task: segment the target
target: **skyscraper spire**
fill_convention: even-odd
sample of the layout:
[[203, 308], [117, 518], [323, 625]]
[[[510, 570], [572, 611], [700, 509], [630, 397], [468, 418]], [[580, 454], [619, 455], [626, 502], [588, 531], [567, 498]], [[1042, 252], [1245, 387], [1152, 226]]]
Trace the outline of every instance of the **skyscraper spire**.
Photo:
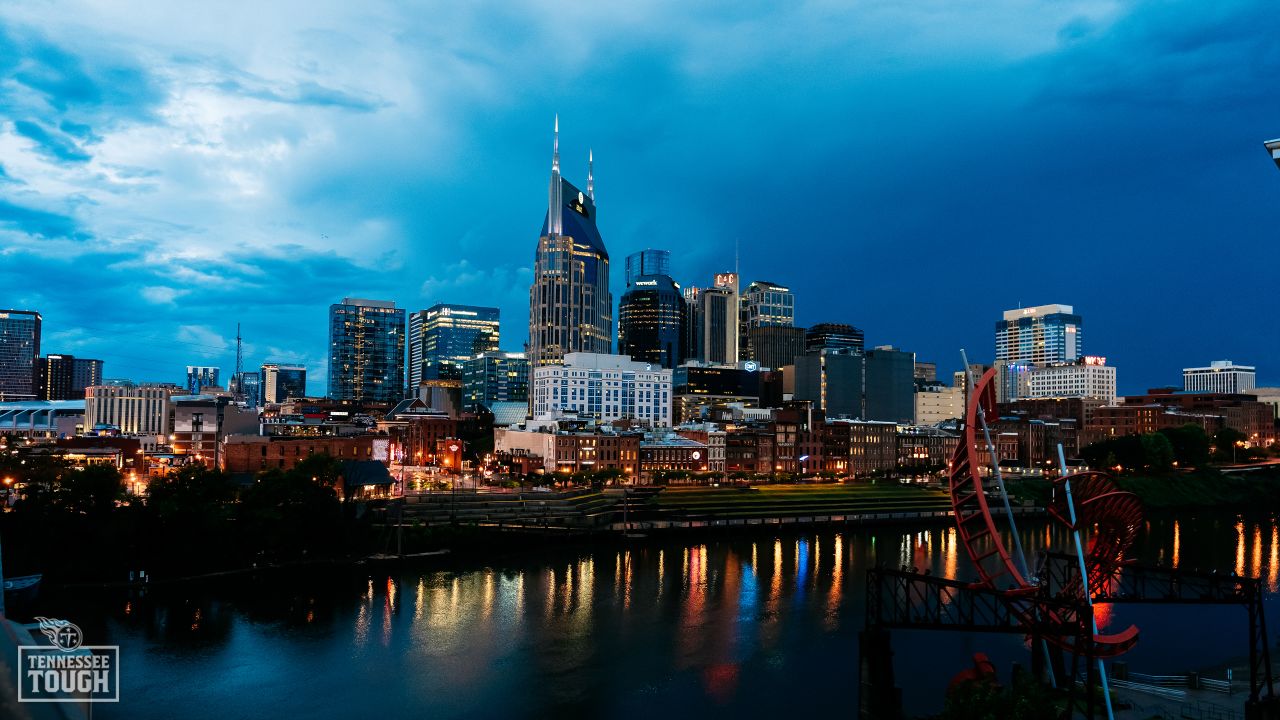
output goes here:
[[549, 203], [547, 227], [548, 237], [560, 236], [562, 230], [562, 223], [561, 210], [563, 206], [558, 143], [558, 112], [555, 117], [553, 148], [553, 158], [551, 178], [549, 193]]
[[594, 203], [593, 165], [593, 150], [589, 149], [588, 175], [587, 182], [587, 194]]

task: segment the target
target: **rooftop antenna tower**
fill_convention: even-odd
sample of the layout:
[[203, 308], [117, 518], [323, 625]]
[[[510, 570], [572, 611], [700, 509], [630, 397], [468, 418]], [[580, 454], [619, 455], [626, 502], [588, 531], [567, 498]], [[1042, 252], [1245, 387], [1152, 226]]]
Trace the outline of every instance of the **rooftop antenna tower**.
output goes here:
[[236, 396], [242, 399], [244, 395], [243, 382], [243, 350], [241, 332], [241, 325], [237, 322], [236, 352], [235, 372], [233, 378], [236, 384]]

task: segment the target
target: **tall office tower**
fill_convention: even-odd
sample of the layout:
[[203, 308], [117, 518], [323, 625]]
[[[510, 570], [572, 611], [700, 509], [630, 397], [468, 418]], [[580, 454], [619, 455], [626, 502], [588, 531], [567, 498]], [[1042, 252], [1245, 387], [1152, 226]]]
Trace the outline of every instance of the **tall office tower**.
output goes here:
[[1053, 363], [1075, 362], [1083, 353], [1082, 336], [1082, 320], [1069, 305], [1054, 304], [1004, 311], [1002, 320], [995, 322], [996, 364], [1023, 362], [1043, 366]]
[[935, 383], [937, 380], [937, 368], [936, 363], [917, 360], [915, 364], [915, 379], [922, 383]]
[[741, 297], [740, 318], [740, 358], [760, 360], [751, 341], [751, 329], [759, 327], [794, 327], [794, 295], [789, 288], [765, 281], [756, 281], [751, 283]]
[[633, 286], [636, 280], [644, 276], [664, 275], [670, 277], [670, 254], [668, 250], [646, 249], [627, 256], [625, 260], [625, 279], [627, 288]]
[[267, 363], [261, 366], [262, 399], [266, 403], [275, 404], [282, 403], [291, 398], [301, 398], [306, 396], [306, 369], [303, 365], [289, 364]]
[[397, 402], [404, 396], [405, 310], [396, 308], [394, 302], [353, 298], [344, 298], [341, 303], [330, 305], [329, 321], [328, 396], [333, 400], [358, 404], [366, 402]]
[[246, 407], [255, 408], [263, 404], [262, 374], [258, 371], [242, 371], [233, 377], [230, 390], [234, 394], [242, 398]]
[[821, 409], [830, 417], [863, 418], [864, 414], [863, 396], [865, 367], [863, 357], [859, 354], [837, 349], [821, 349], [795, 357], [794, 364], [794, 399], [812, 401], [816, 409]]
[[72, 390], [76, 399], [84, 397], [84, 392], [86, 388], [103, 383], [103, 361], [98, 359], [80, 358], [75, 358], [73, 365]]
[[609, 354], [613, 348], [612, 297], [609, 290], [609, 257], [596, 224], [592, 173], [589, 162], [587, 193], [583, 193], [560, 175], [557, 117], [547, 215], [535, 254], [533, 283], [530, 288], [529, 348], [528, 354], [531, 367], [561, 364], [566, 353], [577, 352]]
[[529, 363], [524, 353], [492, 351], [483, 353], [469, 359], [463, 364], [462, 401], [466, 406], [481, 405], [492, 408], [493, 404], [499, 402], [527, 402], [530, 376]]
[[829, 350], [861, 353], [864, 348], [864, 338], [862, 330], [847, 324], [835, 323], [819, 323], [809, 328], [806, 332], [806, 352], [814, 352], [820, 350]]
[[36, 388], [37, 400], [67, 400], [84, 398], [83, 390], [77, 396], [74, 390], [74, 377], [75, 357], [68, 355], [51, 354], [36, 360]]
[[700, 335], [701, 347], [696, 357], [700, 361], [713, 364], [732, 365], [739, 362], [740, 313], [738, 294], [738, 279], [735, 273], [720, 273], [715, 276], [714, 286], [699, 291], [699, 305], [698, 318], [701, 324]]
[[187, 366], [186, 371], [186, 388], [193, 394], [199, 394], [201, 387], [214, 387], [219, 386], [219, 368], [204, 366]]
[[462, 363], [479, 354], [498, 351], [499, 345], [499, 308], [451, 304], [438, 304], [430, 308], [414, 313], [409, 317], [409, 386], [414, 389], [423, 380], [449, 379], [462, 380]]
[[700, 299], [701, 289], [692, 286], [682, 288], [685, 309], [684, 326], [684, 356], [680, 361], [698, 360], [702, 346], [702, 325]]
[[1231, 360], [1211, 361], [1210, 367], [1184, 368], [1183, 373], [1184, 391], [1235, 394], [1248, 393], [1256, 388], [1256, 369], [1252, 366], [1235, 365]]
[[899, 350], [890, 346], [880, 346], [864, 353], [865, 364], [864, 411], [866, 419], [911, 424], [915, 417], [915, 357], [914, 353]]
[[686, 309], [680, 287], [668, 275], [644, 275], [634, 279], [620, 301], [618, 319], [618, 354], [630, 356], [634, 360], [673, 369], [682, 362], [687, 354], [685, 329]]
[[747, 332], [747, 343], [752, 349], [752, 359], [762, 368], [778, 369], [793, 364], [798, 356], [805, 354], [805, 339], [806, 333], [805, 328], [776, 326], [751, 327]]
[[42, 317], [38, 312], [22, 310], [0, 310], [0, 401], [31, 399], [36, 397], [36, 360], [40, 354], [41, 330]]

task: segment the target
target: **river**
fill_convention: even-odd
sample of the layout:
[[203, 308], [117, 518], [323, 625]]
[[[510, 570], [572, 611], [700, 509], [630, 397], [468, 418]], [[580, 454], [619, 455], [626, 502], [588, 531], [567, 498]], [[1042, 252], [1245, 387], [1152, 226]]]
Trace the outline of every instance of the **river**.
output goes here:
[[[121, 703], [95, 707], [95, 718], [420, 717], [437, 718], [599, 716], [646, 718], [700, 716], [775, 717], [855, 712], [859, 631], [864, 625], [865, 571], [876, 564], [911, 565], [950, 577], [972, 577], [952, 527], [938, 526], [912, 531], [891, 527], [784, 534], [686, 536], [638, 540], [629, 545], [529, 549], [488, 562], [460, 557], [418, 568], [386, 571], [341, 570], [151, 589], [144, 593], [105, 591], [47, 598], [43, 611], [80, 623], [90, 642], [121, 646]], [[1272, 628], [1280, 628], [1277, 576], [1280, 571], [1280, 529], [1275, 518], [1204, 514], [1149, 519], [1136, 553], [1142, 561], [1262, 576]], [[1132, 669], [1150, 673], [1184, 672], [1238, 660], [1247, 653], [1247, 619], [1241, 607], [1126, 605], [1099, 614], [1106, 624], [1120, 629], [1133, 622], [1143, 630], [1140, 642], [1126, 658]], [[1027, 661], [1019, 636], [894, 631], [895, 671], [909, 713], [937, 712], [948, 680], [979, 650], [991, 656], [1003, 675], [1014, 661]], [[1065, 550], [1067, 538], [1041, 521], [1024, 521], [1021, 535], [1029, 551], [1050, 542]]]

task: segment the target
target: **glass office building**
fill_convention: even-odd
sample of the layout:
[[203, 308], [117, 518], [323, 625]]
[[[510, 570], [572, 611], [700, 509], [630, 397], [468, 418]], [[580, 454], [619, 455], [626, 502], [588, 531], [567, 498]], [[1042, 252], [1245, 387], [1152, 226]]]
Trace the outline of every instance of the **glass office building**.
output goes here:
[[619, 334], [619, 354], [629, 356], [634, 360], [673, 369], [682, 362], [687, 352], [685, 345], [686, 335], [684, 325], [686, 318], [685, 302], [680, 288], [668, 275], [646, 275], [635, 278], [620, 301], [618, 322]]
[[358, 404], [366, 402], [398, 402], [404, 396], [405, 320], [405, 310], [396, 308], [394, 302], [351, 298], [345, 298], [341, 303], [330, 305], [329, 322], [328, 395], [333, 400]]
[[527, 402], [528, 398], [530, 375], [530, 367], [525, 353], [487, 352], [464, 361], [462, 368], [462, 392], [464, 404], [468, 406], [479, 405], [491, 408], [495, 402]]
[[0, 401], [34, 399], [36, 395], [36, 361], [40, 354], [41, 329], [42, 317], [38, 312], [21, 310], [0, 310]]
[[995, 322], [996, 358], [997, 365], [1008, 363], [1028, 363], [1043, 367], [1050, 364], [1075, 362], [1083, 355], [1082, 332], [1082, 318], [1068, 305], [1054, 304], [1004, 311], [1002, 320]]
[[586, 194], [560, 175], [557, 131], [554, 147], [547, 216], [541, 231], [534, 259], [534, 279], [530, 288], [529, 361], [533, 367], [561, 364], [566, 353], [577, 352], [608, 354], [612, 351], [613, 329], [613, 303], [609, 288], [609, 256], [596, 224], [597, 219], [590, 178]]
[[262, 391], [262, 400], [267, 403], [281, 403], [291, 398], [299, 398], [306, 397], [306, 382], [307, 376], [305, 367], [300, 365], [271, 363], [261, 365]]
[[219, 386], [219, 378], [220, 372], [219, 368], [204, 366], [187, 366], [186, 383], [186, 388], [193, 394], [199, 394], [201, 387], [215, 387]]
[[823, 350], [861, 353], [864, 348], [864, 336], [863, 331], [851, 325], [839, 323], [820, 323], [810, 327], [805, 333], [805, 344], [806, 352], [815, 352]]
[[641, 278], [647, 276], [671, 276], [669, 251], [656, 249], [646, 249], [627, 256], [625, 262], [625, 278], [627, 288], [631, 287]]
[[499, 348], [499, 308], [451, 304], [438, 304], [430, 308], [411, 314], [409, 321], [409, 387], [416, 387], [423, 380], [462, 380], [463, 364], [469, 359], [486, 352], [496, 352]]

